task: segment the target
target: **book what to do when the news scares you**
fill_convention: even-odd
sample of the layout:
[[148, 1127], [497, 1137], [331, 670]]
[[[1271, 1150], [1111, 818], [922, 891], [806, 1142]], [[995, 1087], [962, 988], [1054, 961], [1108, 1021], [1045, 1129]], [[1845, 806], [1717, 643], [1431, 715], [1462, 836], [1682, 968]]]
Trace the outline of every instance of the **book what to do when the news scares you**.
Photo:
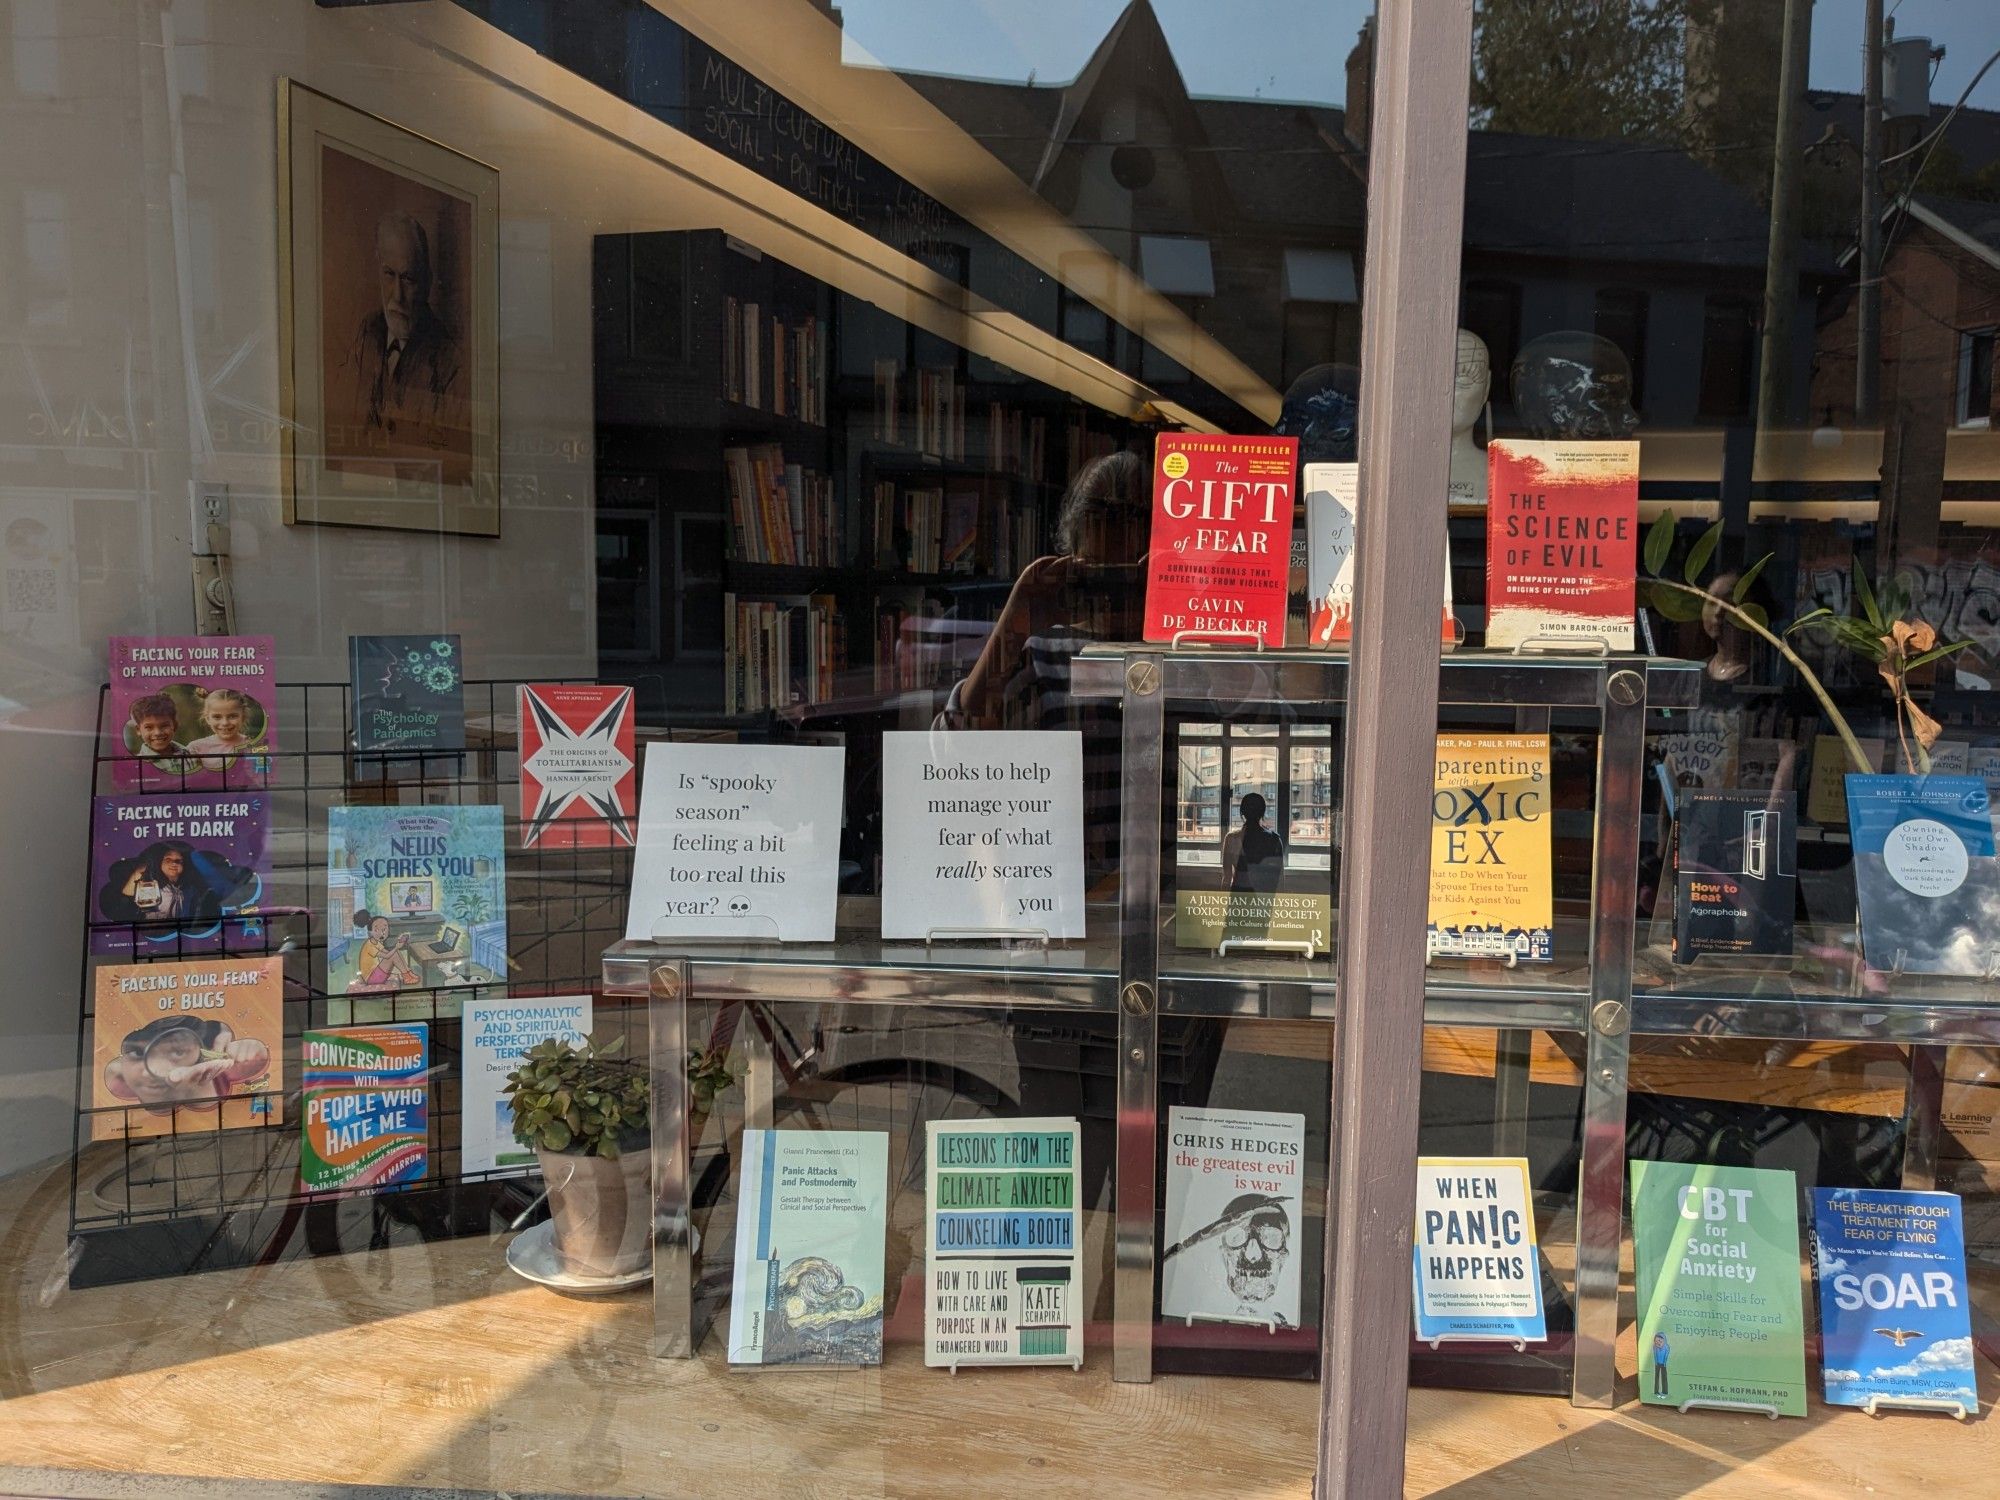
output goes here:
[[1282, 647], [1285, 642], [1298, 444], [1296, 437], [1162, 434], [1156, 440], [1152, 520], [1145, 607], [1144, 639], [1157, 642], [1194, 638]]
[[1633, 650], [1636, 606], [1638, 442], [1496, 439], [1488, 447], [1489, 489], [1486, 645], [1510, 650], [1529, 645], [1596, 647], [1619, 651]]

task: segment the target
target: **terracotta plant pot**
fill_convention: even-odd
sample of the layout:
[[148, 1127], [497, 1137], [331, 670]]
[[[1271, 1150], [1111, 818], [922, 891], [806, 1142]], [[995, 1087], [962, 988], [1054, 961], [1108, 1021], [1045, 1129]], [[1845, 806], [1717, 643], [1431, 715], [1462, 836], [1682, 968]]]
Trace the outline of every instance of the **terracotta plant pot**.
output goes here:
[[633, 1274], [649, 1265], [652, 1245], [651, 1150], [629, 1150], [616, 1159], [539, 1149], [535, 1150], [549, 1191], [555, 1256], [564, 1272], [572, 1276], [601, 1279]]

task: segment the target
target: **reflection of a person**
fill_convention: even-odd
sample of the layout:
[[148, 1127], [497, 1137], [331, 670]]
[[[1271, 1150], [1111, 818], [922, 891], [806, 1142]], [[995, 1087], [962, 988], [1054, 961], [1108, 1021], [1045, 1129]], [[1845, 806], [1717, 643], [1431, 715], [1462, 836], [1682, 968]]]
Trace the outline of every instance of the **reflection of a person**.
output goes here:
[[464, 423], [464, 400], [458, 338], [431, 307], [432, 268], [429, 238], [423, 226], [407, 212], [391, 211], [378, 222], [375, 245], [381, 309], [363, 319], [349, 358], [355, 383], [352, 408], [364, 448], [391, 439], [398, 446], [457, 446]]
[[1132, 640], [1139, 636], [1151, 499], [1144, 466], [1135, 453], [1118, 452], [1095, 459], [1079, 471], [1064, 498], [1056, 527], [1060, 554], [1038, 558], [1022, 569], [971, 670], [951, 691], [935, 728], [1075, 730], [1083, 731], [1086, 861], [1093, 880], [1116, 870], [1119, 716], [1114, 706], [1078, 701], [1071, 692], [1072, 658], [1093, 641]]
[[409, 949], [409, 936], [404, 934], [390, 940], [390, 919], [384, 915], [372, 915], [364, 910], [355, 913], [354, 924], [366, 930], [366, 937], [359, 950], [356, 978], [348, 985], [350, 991], [373, 990], [418, 986], [423, 983], [421, 969]]
[[1260, 793], [1245, 794], [1239, 805], [1243, 822], [1225, 837], [1222, 849], [1222, 866], [1226, 890], [1238, 892], [1271, 893], [1277, 891], [1282, 866], [1283, 840], [1263, 824], [1268, 802]]
[[112, 1096], [142, 1104], [154, 1113], [166, 1113], [177, 1107], [215, 1108], [235, 1091], [248, 1089], [268, 1076], [272, 1053], [265, 1042], [252, 1038], [238, 1038], [226, 1022], [167, 1016], [128, 1033], [121, 1042], [120, 1053], [106, 1064], [103, 1080]]
[[1668, 1373], [1669, 1343], [1663, 1334], [1656, 1334], [1652, 1341], [1653, 1394], [1664, 1397], [1669, 1395]]

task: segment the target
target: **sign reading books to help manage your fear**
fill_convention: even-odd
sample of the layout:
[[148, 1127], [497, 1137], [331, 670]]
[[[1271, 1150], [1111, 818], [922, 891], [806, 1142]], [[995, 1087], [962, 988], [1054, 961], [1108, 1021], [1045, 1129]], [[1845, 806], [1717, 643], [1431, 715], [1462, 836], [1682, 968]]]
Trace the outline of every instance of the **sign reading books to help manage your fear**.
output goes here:
[[928, 1121], [925, 1304], [925, 1363], [930, 1366], [1059, 1363], [1080, 1365], [1082, 1357], [1082, 1301], [1080, 1219], [1077, 1203], [1080, 1133], [1075, 1118]]
[[1815, 1265], [1819, 1296], [1824, 1398], [1828, 1404], [1869, 1407], [1876, 1403], [1956, 1403], [1966, 1417], [1977, 1411], [1978, 1403], [1960, 1198], [1948, 1193], [1856, 1188], [1813, 1188]]
[[1419, 1340], [1482, 1339], [1540, 1342], [1547, 1338], [1535, 1223], [1529, 1197], [1529, 1164], [1525, 1158], [1420, 1157], [1418, 1161], [1418, 1186], [1413, 1247], [1414, 1315]]
[[1806, 1394], [1796, 1186], [1792, 1171], [1634, 1160], [1630, 1168], [1638, 1321], [1640, 1398], [1649, 1404], [1740, 1406], [1804, 1417]]
[[884, 799], [882, 937], [922, 939], [935, 930], [1041, 930], [1056, 939], [1085, 937], [1082, 831], [1082, 739], [1074, 731], [888, 731], [883, 736]]
[[1145, 604], [1144, 640], [1167, 642], [1182, 634], [1282, 648], [1285, 641], [1298, 440], [1292, 437], [1236, 437], [1162, 433], [1156, 440], [1153, 511]]
[[1487, 647], [1509, 649], [1534, 641], [1632, 650], [1636, 607], [1637, 520], [1639, 444], [1629, 441], [1495, 439], [1489, 446]]
[[1301, 1314], [1305, 1118], [1300, 1114], [1170, 1106], [1165, 1192], [1165, 1248], [1161, 1264], [1161, 1316], [1258, 1324], [1274, 1329], [1299, 1327]]
[[648, 745], [626, 933], [629, 940], [713, 936], [763, 936], [798, 942], [829, 942], [834, 939], [845, 754], [841, 747], [657, 743]]

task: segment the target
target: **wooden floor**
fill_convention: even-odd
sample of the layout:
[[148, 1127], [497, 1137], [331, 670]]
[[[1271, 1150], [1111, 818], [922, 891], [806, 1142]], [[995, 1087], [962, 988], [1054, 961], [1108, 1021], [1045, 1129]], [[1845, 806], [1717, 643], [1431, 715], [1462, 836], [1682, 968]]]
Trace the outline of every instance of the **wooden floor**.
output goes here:
[[[0, 1494], [258, 1493], [257, 1481], [682, 1497], [961, 1495], [1309, 1497], [1317, 1388], [1295, 1383], [1168, 1376], [1148, 1386], [1113, 1384], [1101, 1336], [1082, 1372], [993, 1370], [952, 1376], [923, 1368], [919, 1349], [895, 1344], [880, 1371], [730, 1374], [711, 1347], [702, 1361], [657, 1362], [647, 1354], [647, 1296], [569, 1300], [512, 1278], [494, 1241], [465, 1240], [77, 1293], [62, 1289], [67, 1173], [0, 1184]], [[1982, 1419], [1962, 1426], [1942, 1417], [1815, 1412], [1804, 1422], [1640, 1409], [1590, 1414], [1551, 1400], [1418, 1390], [1410, 1396], [1409, 1496], [1992, 1496], [2000, 1493], [2000, 1423], [1990, 1419], [1995, 1372], [1984, 1366]], [[48, 1475], [50, 1468], [233, 1480], [224, 1487]]]

